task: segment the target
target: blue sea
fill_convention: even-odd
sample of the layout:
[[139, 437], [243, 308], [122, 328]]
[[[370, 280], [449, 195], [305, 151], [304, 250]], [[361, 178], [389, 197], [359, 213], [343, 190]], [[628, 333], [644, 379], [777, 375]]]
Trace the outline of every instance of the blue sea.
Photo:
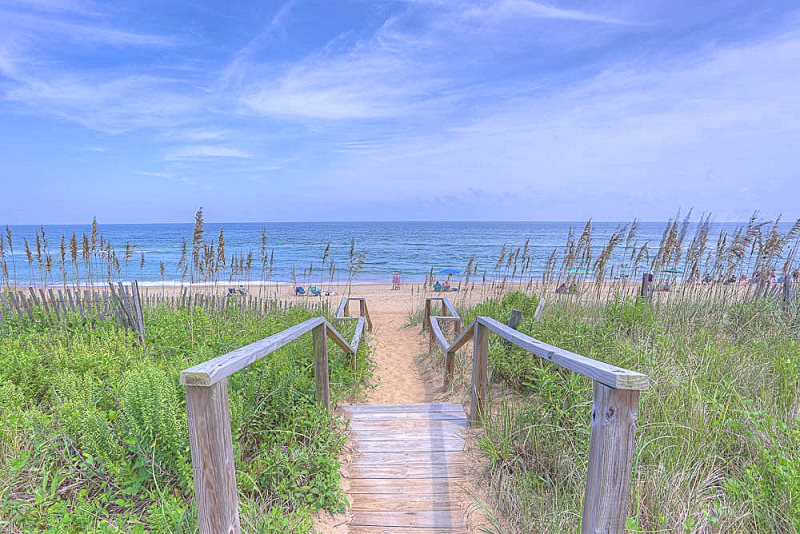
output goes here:
[[[392, 271], [398, 271], [404, 281], [420, 281], [430, 272], [437, 273], [443, 269], [463, 270], [473, 255], [478, 266], [478, 280], [485, 270], [490, 279], [503, 244], [510, 252], [522, 247], [529, 238], [532, 260], [528, 275], [538, 277], [542, 275], [548, 257], [554, 249], [560, 257], [563, 252], [570, 227], [579, 236], [585, 223], [577, 222], [345, 222], [327, 223], [205, 223], [205, 241], [217, 240], [221, 228], [225, 229], [226, 255], [254, 253], [251, 280], [261, 280], [261, 230], [266, 229], [268, 254], [274, 255], [274, 263], [270, 281], [291, 282], [293, 267], [298, 281], [328, 281], [328, 263], [321, 265], [325, 248], [330, 242], [330, 256], [337, 266], [334, 281], [346, 281], [351, 244], [354, 239], [356, 251], [363, 251], [365, 261], [354, 282], [390, 283]], [[191, 249], [193, 224], [99, 224], [99, 230], [113, 246], [121, 264], [117, 279], [156, 283], [182, 281], [178, 266], [183, 239], [187, 240]], [[59, 247], [61, 236], [90, 234], [91, 225], [44, 225], [54, 263], [50, 280], [60, 280]], [[36, 226], [12, 226], [18, 284], [29, 284], [30, 268], [25, 257], [23, 239], [27, 238], [34, 249]], [[650, 253], [654, 256], [667, 222], [641, 222], [635, 240], [638, 247], [647, 242]], [[593, 257], [597, 256], [611, 235], [625, 223], [619, 222], [594, 222], [592, 233]], [[731, 233], [740, 225], [731, 223], [714, 223], [710, 233], [710, 249], [721, 229]], [[622, 243], [613, 259], [618, 267], [629, 263], [630, 249], [625, 251]], [[126, 242], [136, 246], [134, 257], [126, 267], [123, 260]], [[687, 246], [695, 228], [691, 226], [686, 241]], [[165, 277], [160, 274], [160, 262], [165, 264]], [[145, 258], [144, 267], [139, 267], [142, 252]], [[6, 245], [7, 262], [11, 256]], [[229, 279], [227, 273], [219, 279]], [[311, 269], [311, 275], [302, 275]]]

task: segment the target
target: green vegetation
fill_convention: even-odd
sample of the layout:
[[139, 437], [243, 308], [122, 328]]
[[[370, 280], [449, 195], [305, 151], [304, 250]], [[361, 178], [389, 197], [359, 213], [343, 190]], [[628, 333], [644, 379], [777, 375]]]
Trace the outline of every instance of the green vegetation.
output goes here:
[[[651, 389], [642, 393], [627, 528], [635, 532], [788, 532], [800, 529], [800, 314], [769, 298], [746, 303], [702, 302], [666, 303], [653, 311], [641, 300], [585, 301], [568, 297], [550, 303], [537, 323], [531, 318], [539, 298], [514, 292], [463, 311], [464, 325], [478, 315], [487, 315], [506, 322], [513, 307], [524, 311], [521, 332], [574, 352], [650, 375]], [[487, 475], [498, 512], [498, 530], [505, 532], [570, 532], [579, 527], [587, 465], [592, 395], [591, 381], [545, 362], [516, 348], [507, 349], [492, 335], [489, 360], [494, 399], [478, 446], [487, 459]], [[461, 386], [468, 384], [468, 362], [461, 356], [459, 363]]]
[[[53, 328], [25, 321], [11, 321], [0, 333], [0, 530], [15, 532], [194, 532], [196, 527], [184, 392], [177, 379], [181, 370], [277, 332], [313, 316], [301, 307], [265, 318], [251, 313], [210, 314], [200, 309], [174, 311], [156, 308], [146, 311], [147, 343], [138, 345], [133, 334], [107, 322], [91, 330], [75, 322]], [[250, 532], [306, 532], [312, 529], [311, 514], [318, 509], [343, 510], [347, 503], [339, 490], [339, 452], [344, 442], [343, 422], [319, 408], [314, 399], [313, 361], [310, 334], [231, 377], [229, 387], [237, 478], [243, 527]], [[369, 376], [363, 343], [356, 372], [350, 370], [348, 357], [332, 347], [329, 355], [333, 399], [354, 393]], [[352, 325], [341, 330], [346, 337], [352, 336]]]

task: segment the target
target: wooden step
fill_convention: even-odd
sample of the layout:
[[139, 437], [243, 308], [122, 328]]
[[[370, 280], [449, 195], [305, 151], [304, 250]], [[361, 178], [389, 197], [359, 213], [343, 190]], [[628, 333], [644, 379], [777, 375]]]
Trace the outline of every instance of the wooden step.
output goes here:
[[456, 404], [413, 404], [409, 405], [357, 405], [341, 407], [341, 412], [349, 419], [350, 429], [349, 433], [356, 452], [350, 468], [349, 493], [352, 517], [349, 531], [354, 534], [383, 532], [395, 534], [450, 533], [465, 533], [464, 512], [460, 505], [465, 499], [464, 480], [465, 462], [463, 433], [468, 424], [463, 408]]
[[358, 526], [396, 527], [417, 528], [436, 528], [465, 529], [463, 509], [458, 508], [441, 510], [407, 511], [353, 511], [351, 525]]

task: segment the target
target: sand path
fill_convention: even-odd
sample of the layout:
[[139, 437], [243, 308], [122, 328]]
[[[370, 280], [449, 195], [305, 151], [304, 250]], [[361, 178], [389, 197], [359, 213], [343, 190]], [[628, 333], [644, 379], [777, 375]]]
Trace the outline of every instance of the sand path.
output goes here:
[[367, 393], [367, 402], [374, 404], [420, 403], [428, 400], [426, 383], [416, 363], [417, 356], [426, 351], [417, 327], [404, 327], [408, 320], [407, 311], [370, 311], [373, 323], [372, 342], [374, 350], [372, 358], [375, 365], [373, 381], [375, 387]]

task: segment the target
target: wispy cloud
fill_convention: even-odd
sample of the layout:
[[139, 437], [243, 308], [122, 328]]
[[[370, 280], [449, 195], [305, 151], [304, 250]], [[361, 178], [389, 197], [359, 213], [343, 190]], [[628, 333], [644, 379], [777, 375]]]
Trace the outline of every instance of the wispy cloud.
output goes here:
[[[403, 190], [414, 191], [436, 184], [453, 184], [457, 175], [457, 189], [482, 189], [490, 179], [496, 193], [514, 193], [518, 201], [506, 211], [512, 217], [523, 218], [543, 215], [558, 218], [558, 210], [576, 209], [569, 204], [579, 196], [617, 195], [618, 201], [607, 203], [614, 210], [657, 210], [664, 206], [692, 205], [697, 202], [720, 208], [746, 193], [752, 205], [769, 205], [768, 191], [756, 184], [767, 178], [786, 185], [794, 180], [792, 139], [800, 138], [800, 93], [787, 92], [800, 68], [800, 32], [790, 31], [752, 44], [711, 48], [701, 55], [693, 54], [652, 63], [621, 62], [607, 67], [602, 73], [559, 93], [532, 94], [497, 103], [463, 125], [446, 127], [412, 139], [390, 141], [372, 148], [363, 147], [332, 173], [344, 188], [359, 184], [363, 193], [378, 198], [385, 192], [385, 185], [365, 188], [370, 176], [381, 175], [386, 181], [403, 183]], [[604, 204], [580, 203], [584, 211], [598, 213]], [[654, 192], [648, 197], [637, 196], [642, 189]], [[765, 168], [764, 160], [774, 162]]]
[[56, 37], [82, 43], [96, 43], [110, 45], [122, 45], [156, 47], [167, 47], [176, 45], [179, 41], [175, 36], [171, 36], [126, 30], [107, 25], [95, 18], [87, 19], [66, 20], [62, 18], [56, 18], [51, 14], [44, 15], [35, 13], [12, 11], [0, 8], [0, 27], [8, 34], [13, 34], [16, 40], [33, 41], [43, 36], [50, 38]]
[[168, 161], [188, 160], [206, 158], [252, 158], [253, 155], [245, 151], [230, 147], [211, 145], [195, 145], [177, 149], [166, 153], [164, 159]]
[[547, 4], [528, 0], [500, 0], [495, 2], [467, 7], [463, 13], [464, 18], [476, 20], [482, 22], [495, 22], [511, 19], [521, 20], [526, 18], [549, 19], [568, 21], [607, 24], [629, 24], [624, 20], [593, 12], [561, 8]]

